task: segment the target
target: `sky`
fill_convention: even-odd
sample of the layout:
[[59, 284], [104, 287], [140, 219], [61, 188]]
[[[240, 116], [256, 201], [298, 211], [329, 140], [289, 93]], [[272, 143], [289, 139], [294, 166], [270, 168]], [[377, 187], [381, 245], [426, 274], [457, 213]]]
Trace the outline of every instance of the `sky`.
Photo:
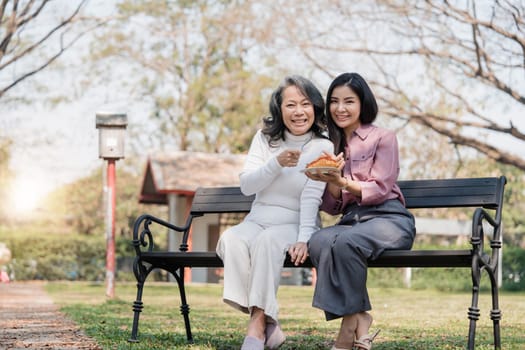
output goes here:
[[[96, 114], [102, 112], [126, 113], [128, 124], [125, 134], [125, 155], [130, 155], [130, 131], [143, 125], [148, 115], [139, 102], [130, 101], [127, 96], [120, 96], [114, 86], [100, 86], [89, 90], [86, 94], [69, 102], [53, 106], [40, 102], [33, 105], [18, 106], [7, 111], [0, 111], [2, 118], [0, 126], [14, 141], [11, 151], [10, 169], [15, 175], [16, 180], [11, 189], [13, 202], [15, 211], [23, 212], [33, 209], [46, 194], [61, 186], [89, 175], [98, 168], [105, 165], [105, 160], [99, 157], [99, 131], [96, 127]], [[144, 149], [144, 163], [149, 151]], [[117, 169], [122, 161], [117, 161]], [[59, 81], [58, 86], [65, 83]]]
[[13, 129], [16, 136], [12, 150], [10, 168], [15, 173], [16, 181], [12, 189], [18, 192], [16, 198], [24, 197], [27, 204], [16, 202], [15, 206], [20, 209], [33, 206], [35, 200], [57, 187], [85, 175], [102, 164], [103, 160], [98, 158], [98, 133], [95, 127], [96, 102], [93, 106], [87, 101], [79, 101], [51, 110], [42, 108], [36, 110], [30, 107], [19, 108], [8, 115], [3, 114], [8, 120], [8, 127]]

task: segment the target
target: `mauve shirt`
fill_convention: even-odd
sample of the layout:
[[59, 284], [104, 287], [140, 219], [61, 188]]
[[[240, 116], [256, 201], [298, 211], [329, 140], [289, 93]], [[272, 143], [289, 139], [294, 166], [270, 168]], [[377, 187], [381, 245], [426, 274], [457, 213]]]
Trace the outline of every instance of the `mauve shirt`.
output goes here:
[[320, 208], [331, 215], [341, 214], [349, 204], [368, 205], [375, 205], [380, 204], [390, 199], [398, 199], [405, 206], [405, 201], [400, 189], [396, 182], [399, 174], [399, 159], [397, 138], [395, 132], [370, 124], [359, 126], [354, 132], [345, 150], [345, 166], [343, 170], [344, 176], [360, 183], [362, 196], [358, 197], [343, 190], [341, 199], [335, 199], [326, 188], [323, 197], [323, 201]]

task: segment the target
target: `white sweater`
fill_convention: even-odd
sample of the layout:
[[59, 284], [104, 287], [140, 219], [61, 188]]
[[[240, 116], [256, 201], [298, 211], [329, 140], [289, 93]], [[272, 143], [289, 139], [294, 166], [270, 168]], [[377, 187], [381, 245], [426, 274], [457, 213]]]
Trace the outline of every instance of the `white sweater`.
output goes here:
[[[254, 221], [261, 225], [298, 224], [298, 242], [307, 242], [313, 233], [319, 229], [318, 212], [326, 183], [308, 179], [302, 171], [308, 163], [320, 156], [323, 151], [333, 153], [333, 144], [328, 139], [318, 138], [311, 132], [297, 137], [286, 131], [285, 141], [280, 140], [275, 147], [270, 147], [266, 136], [259, 130], [253, 138], [245, 163], [243, 170], [240, 175], [240, 185], [242, 192], [246, 195], [256, 194], [251, 210], [246, 220]], [[298, 165], [294, 167], [282, 167], [278, 162], [276, 157], [285, 149], [297, 149], [302, 150]]]

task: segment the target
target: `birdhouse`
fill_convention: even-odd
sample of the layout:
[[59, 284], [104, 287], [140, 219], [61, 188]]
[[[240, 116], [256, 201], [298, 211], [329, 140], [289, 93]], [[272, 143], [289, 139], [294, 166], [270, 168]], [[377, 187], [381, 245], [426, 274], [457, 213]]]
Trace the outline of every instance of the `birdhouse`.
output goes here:
[[96, 128], [99, 129], [99, 158], [110, 159], [117, 159], [124, 158], [124, 150], [125, 132], [127, 124], [127, 117], [125, 113], [103, 112], [98, 112], [96, 115]]

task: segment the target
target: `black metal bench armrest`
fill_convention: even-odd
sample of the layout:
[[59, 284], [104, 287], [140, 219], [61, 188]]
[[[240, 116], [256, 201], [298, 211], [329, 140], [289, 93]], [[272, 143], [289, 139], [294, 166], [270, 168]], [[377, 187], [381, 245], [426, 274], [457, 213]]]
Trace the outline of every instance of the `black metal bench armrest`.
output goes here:
[[141, 255], [142, 251], [141, 247], [146, 247], [146, 250], [150, 252], [154, 250], [154, 244], [153, 235], [150, 229], [150, 224], [155, 223], [172, 230], [183, 234], [183, 238], [180, 250], [187, 249], [187, 243], [189, 231], [193, 217], [191, 216], [188, 218], [186, 223], [183, 227], [177, 226], [149, 214], [143, 214], [134, 222], [133, 237], [133, 243], [137, 256]]
[[[481, 208], [477, 208], [473, 215], [473, 221], [471, 241], [473, 248], [473, 255], [478, 256], [485, 265], [489, 266], [494, 270], [496, 266], [499, 258], [499, 250], [502, 246], [501, 237], [501, 223], [500, 221], [501, 217], [498, 212], [494, 218], [485, 210]], [[484, 248], [484, 236], [492, 235], [490, 246], [492, 251], [490, 256], [485, 253]], [[486, 223], [491, 226], [491, 232], [485, 232], [484, 223]]]

